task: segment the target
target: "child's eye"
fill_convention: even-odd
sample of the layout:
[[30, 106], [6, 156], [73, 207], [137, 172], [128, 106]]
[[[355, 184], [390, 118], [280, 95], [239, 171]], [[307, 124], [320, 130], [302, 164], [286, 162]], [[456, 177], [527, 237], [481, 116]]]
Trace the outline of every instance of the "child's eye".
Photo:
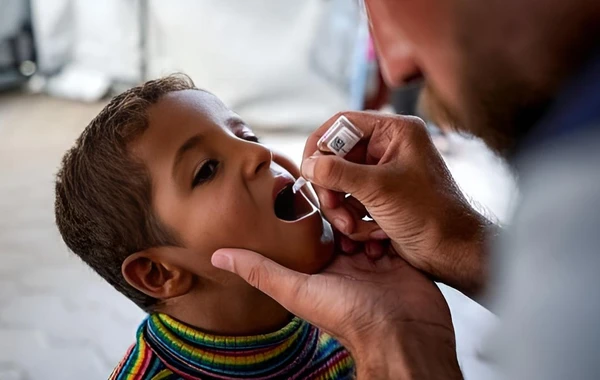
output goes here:
[[258, 143], [260, 142], [258, 137], [252, 134], [244, 134], [241, 138], [247, 141]]
[[248, 141], [256, 143], [260, 143], [259, 138], [255, 135], [250, 130], [245, 128], [245, 129], [239, 131], [235, 133], [238, 138]]
[[204, 183], [212, 179], [216, 173], [219, 164], [218, 160], [210, 159], [205, 161], [195, 175], [192, 184], [192, 188], [196, 187], [196, 186]]

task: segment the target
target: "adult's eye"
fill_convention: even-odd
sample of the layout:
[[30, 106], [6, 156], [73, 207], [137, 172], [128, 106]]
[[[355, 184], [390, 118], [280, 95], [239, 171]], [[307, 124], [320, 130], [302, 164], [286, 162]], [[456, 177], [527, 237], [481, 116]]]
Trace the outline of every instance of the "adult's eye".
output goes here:
[[219, 164], [218, 160], [210, 159], [204, 162], [198, 170], [193, 179], [192, 188], [207, 182], [211, 180], [215, 175], [217, 171]]

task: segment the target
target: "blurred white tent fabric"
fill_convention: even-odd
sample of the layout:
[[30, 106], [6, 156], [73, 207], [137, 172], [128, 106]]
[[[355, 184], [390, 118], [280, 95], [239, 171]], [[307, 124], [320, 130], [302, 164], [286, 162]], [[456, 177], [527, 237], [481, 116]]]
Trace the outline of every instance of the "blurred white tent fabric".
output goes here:
[[71, 56], [71, 50], [74, 39], [74, 22], [72, 14], [71, 0], [32, 0], [32, 13], [38, 59], [38, 64], [40, 71], [45, 74], [50, 74], [55, 73], [63, 67], [68, 61]]
[[76, 65], [105, 75], [112, 80], [127, 82], [138, 82], [141, 53], [139, 48], [138, 1], [116, 0], [104, 0], [100, 2], [92, 0], [32, 0], [32, 10], [40, 70], [51, 75], [68, 65]]
[[[142, 63], [146, 63], [148, 79], [179, 71], [189, 74], [199, 86], [215, 93], [251, 123], [264, 128], [294, 128], [313, 129], [337, 111], [349, 108], [350, 74], [358, 32], [359, 13], [355, 2], [343, 0], [324, 1], [318, 0], [295, 1], [291, 0], [171, 0], [167, 2], [158, 0], [102, 0], [33, 0], [32, 4], [41, 73], [54, 74], [62, 70], [67, 72], [50, 82], [49, 90], [57, 95], [90, 100], [95, 98], [94, 94], [73, 86], [81, 73], [81, 88], [87, 85], [99, 98], [103, 83], [138, 83], [142, 78]], [[145, 49], [141, 43], [142, 29], [147, 32]]]
[[138, 23], [138, 2], [122, 0], [105, 0], [98, 2], [91, 0], [32, 0], [32, 10], [40, 72], [51, 76], [45, 91], [53, 95], [86, 101], [98, 100], [108, 92], [112, 83], [116, 82], [135, 83], [140, 81], [140, 74], [139, 70], [141, 55], [139, 47], [140, 33]]
[[[230, 0], [208, 1], [187, 0], [169, 1], [151, 0], [149, 30], [149, 72], [152, 77], [178, 70], [191, 74], [197, 85], [215, 93], [250, 122], [264, 128], [297, 127], [315, 128], [337, 111], [348, 108], [349, 104], [348, 86], [325, 76], [326, 72], [340, 72], [340, 60], [349, 66], [353, 51], [354, 41], [347, 42], [349, 36], [356, 35], [357, 11], [354, 20], [330, 6], [333, 2], [318, 0]], [[315, 61], [316, 54], [328, 55], [330, 60]], [[323, 25], [340, 25], [337, 29], [326, 29]], [[344, 1], [346, 8], [354, 7], [352, 2]]]

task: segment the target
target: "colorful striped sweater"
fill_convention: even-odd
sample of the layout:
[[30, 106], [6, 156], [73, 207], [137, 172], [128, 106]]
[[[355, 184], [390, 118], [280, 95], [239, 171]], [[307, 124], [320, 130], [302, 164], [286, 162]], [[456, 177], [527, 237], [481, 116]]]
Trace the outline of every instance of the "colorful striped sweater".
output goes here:
[[354, 378], [354, 363], [349, 353], [332, 337], [299, 318], [295, 318], [279, 331], [262, 335], [242, 337], [223, 337], [203, 333], [164, 314], [157, 313], [149, 316], [140, 326], [137, 333], [137, 341], [128, 351], [124, 358], [113, 371], [109, 380], [163, 380], [186, 379], [304, 379], [341, 380]]

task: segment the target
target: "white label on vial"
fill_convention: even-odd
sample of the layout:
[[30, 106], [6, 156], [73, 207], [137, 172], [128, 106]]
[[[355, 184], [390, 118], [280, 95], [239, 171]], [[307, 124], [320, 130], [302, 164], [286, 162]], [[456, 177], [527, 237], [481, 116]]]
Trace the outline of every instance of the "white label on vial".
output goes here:
[[356, 144], [361, 138], [346, 128], [342, 128], [332, 137], [327, 145], [328, 148], [337, 155], [342, 157], [349, 153], [350, 151]]

